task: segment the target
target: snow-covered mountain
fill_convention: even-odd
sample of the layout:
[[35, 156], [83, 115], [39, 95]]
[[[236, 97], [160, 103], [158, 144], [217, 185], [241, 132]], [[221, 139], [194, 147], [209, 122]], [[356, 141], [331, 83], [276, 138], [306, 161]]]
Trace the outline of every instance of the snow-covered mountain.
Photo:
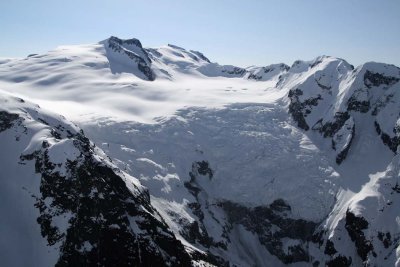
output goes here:
[[310, 61], [295, 61], [291, 67], [284, 64], [245, 68], [214, 63], [201, 53], [172, 45], [155, 48], [144, 48], [139, 40], [111, 37], [97, 44], [60, 47], [43, 55], [32, 55], [23, 59], [0, 59], [0, 92], [1, 194], [1, 229], [2, 236], [0, 258], [9, 266], [97, 265], [104, 266], [138, 265], [157, 266], [400, 266], [400, 198], [398, 145], [400, 141], [400, 70], [397, 66], [370, 62], [355, 68], [343, 59], [322, 56]]

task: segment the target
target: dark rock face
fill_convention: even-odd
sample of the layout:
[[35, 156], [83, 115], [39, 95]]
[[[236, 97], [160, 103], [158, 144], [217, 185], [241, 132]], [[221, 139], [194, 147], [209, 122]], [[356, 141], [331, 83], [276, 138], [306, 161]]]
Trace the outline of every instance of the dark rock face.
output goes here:
[[334, 119], [332, 122], [328, 122], [322, 125], [318, 130], [322, 133], [324, 137], [332, 137], [342, 128], [345, 123], [350, 117], [349, 113], [347, 112], [337, 112], [334, 117]]
[[382, 233], [384, 232], [378, 232], [377, 238], [381, 241], [385, 248], [389, 248], [392, 244], [393, 243], [392, 240], [390, 232]]
[[293, 120], [297, 122], [298, 127], [304, 130], [309, 130], [309, 127], [305, 119], [303, 112], [303, 106], [298, 97], [304, 93], [301, 90], [297, 89], [292, 91], [289, 91], [290, 104], [289, 105], [289, 112], [292, 116]]
[[363, 113], [367, 113], [370, 109], [370, 105], [371, 107], [370, 101], [361, 101], [354, 95], [350, 97], [347, 103], [348, 105], [348, 110], [351, 111], [349, 110], [357, 111]]
[[[329, 122], [323, 125], [321, 129], [321, 133], [322, 131], [324, 135], [324, 137], [330, 136], [331, 137], [337, 133], [344, 125], [350, 118], [349, 114], [347, 112], [343, 113], [336, 113], [335, 115], [335, 119], [333, 122]], [[347, 145], [340, 150], [336, 157], [336, 162], [337, 164], [341, 164], [345, 158], [346, 158], [354, 138], [355, 134], [355, 125], [353, 124], [350, 130], [348, 127], [347, 131], [351, 130], [350, 136], [350, 140]], [[335, 139], [332, 139], [332, 149], [337, 150]]]
[[252, 73], [251, 73], [248, 78], [249, 79], [257, 80], [261, 80], [262, 78], [262, 76], [256, 75]]
[[[314, 106], [317, 106], [322, 97], [318, 93], [317, 97], [311, 97], [307, 99], [302, 102], [299, 97], [303, 95], [303, 91], [297, 88], [298, 89], [290, 90], [288, 96], [290, 101], [289, 108], [289, 112], [299, 128], [308, 131], [310, 127], [307, 123], [306, 119], [307, 115], [311, 113]], [[332, 138], [332, 148], [337, 151], [337, 145], [334, 137], [350, 118], [350, 114], [346, 111], [347, 112], [336, 112], [333, 121], [323, 123], [323, 119], [318, 120], [312, 127], [312, 130], [316, 130], [320, 132], [325, 138]], [[351, 130], [349, 129], [351, 137], [350, 141], [345, 147], [341, 148], [336, 157], [336, 163], [341, 164], [346, 157], [348, 153], [355, 134], [355, 125], [353, 125]], [[321, 85], [317, 83], [323, 90], [329, 90], [332, 88]], [[341, 138], [340, 136], [337, 137]]]
[[134, 38], [125, 40], [120, 39], [114, 36], [112, 36], [109, 38], [109, 42], [113, 44], [116, 44], [114, 43], [121, 45], [125, 43], [125, 44], [134, 45], [139, 47], [142, 48], [142, 44], [141, 43], [138, 39]]
[[208, 179], [212, 179], [213, 175], [213, 170], [209, 167], [209, 163], [206, 161], [202, 161], [200, 162], [196, 162], [194, 167], [197, 168], [198, 173], [205, 176], [206, 175], [210, 178]]
[[205, 230], [202, 225], [201, 227], [197, 221], [193, 221], [192, 223], [187, 223], [189, 224], [185, 225], [185, 230], [181, 232], [185, 238], [186, 239], [193, 244], [197, 242], [207, 248], [210, 248], [213, 244], [213, 239], [207, 234], [208, 233], [203, 231]]
[[[262, 68], [262, 73], [266, 74], [271, 72], [277, 69], [278, 69], [281, 71], [287, 71], [291, 68], [288, 65], [284, 64], [280, 64], [278, 65], [263, 67]], [[247, 79], [260, 80], [264, 77], [261, 75], [257, 75], [253, 73], [249, 73], [251, 74], [247, 77], [249, 78]]]
[[148, 64], [141, 58], [130, 52], [126, 51], [125, 52], [131, 59], [136, 60], [136, 61], [138, 64], [138, 69], [149, 79], [147, 80], [154, 81], [155, 79], [155, 75]]
[[326, 265], [328, 267], [347, 267], [351, 266], [352, 262], [352, 258], [350, 257], [348, 258], [344, 256], [339, 255], [333, 259], [327, 262]]
[[[155, 81], [155, 75], [150, 66], [151, 61], [146, 50], [142, 48], [140, 41], [136, 39], [123, 40], [113, 36], [108, 39], [108, 46], [112, 51], [120, 53], [124, 53], [126, 55], [132, 60], [137, 63], [138, 68], [145, 76], [149, 81]], [[133, 45], [137, 47], [142, 53], [143, 58], [135, 53], [125, 48], [124, 49], [124, 45]]]
[[189, 174], [190, 178], [191, 178], [189, 182], [185, 182], [184, 185], [189, 191], [196, 199], [196, 202], [190, 203], [189, 202], [188, 206], [192, 211], [194, 215], [198, 216], [198, 221], [184, 223], [184, 231], [180, 232], [184, 236], [192, 243], [196, 243], [197, 242], [208, 248], [216, 245], [212, 237], [209, 236], [203, 222], [205, 216], [203, 211], [204, 207], [206, 209], [208, 205], [207, 199], [204, 199], [199, 195], [202, 190], [201, 186], [198, 184], [197, 179], [204, 178], [200, 176], [208, 176], [209, 180], [213, 177], [213, 172], [209, 165], [208, 161], [201, 161], [199, 162], [194, 162], [192, 165], [192, 170]]
[[[183, 228], [180, 232], [181, 235], [192, 244], [199, 244], [208, 249], [212, 247], [218, 248], [227, 249], [226, 244], [222, 242], [216, 242], [212, 236], [210, 236], [204, 224], [205, 212], [209, 216], [216, 220], [209, 208], [210, 205], [207, 198], [203, 195], [204, 193], [201, 187], [198, 183], [198, 179], [203, 179], [207, 176], [210, 180], [213, 176], [213, 171], [208, 162], [203, 160], [204, 161], [193, 162], [191, 172], [189, 172], [190, 180], [189, 182], [185, 182], [184, 185], [195, 198], [196, 202], [189, 203], [188, 206], [192, 211], [194, 215], [199, 219], [193, 222], [183, 221], [178, 222]], [[229, 262], [213, 254], [210, 250], [206, 255], [202, 255], [202, 259], [217, 266], [229, 266]]]
[[[384, 85], [388, 87], [393, 85], [399, 81], [400, 79], [395, 77], [386, 76], [382, 74], [378, 73], [370, 72], [372, 71], [367, 70], [364, 75], [363, 80], [364, 78], [364, 84], [366, 87], [366, 89], [359, 89], [355, 91], [355, 94], [350, 97], [347, 104], [349, 110], [357, 111], [362, 113], [366, 113], [370, 110], [372, 105], [370, 100], [359, 100], [357, 96], [358, 92], [363, 92], [369, 95], [368, 89], [371, 89], [373, 87], [378, 87]], [[376, 115], [380, 107], [385, 103], [376, 103], [372, 115]], [[388, 100], [387, 98], [386, 102], [390, 100], [390, 95]]]
[[[43, 140], [41, 148], [30, 154], [21, 155], [21, 164], [25, 161], [35, 161], [35, 172], [41, 175], [40, 195], [32, 195], [36, 201], [35, 207], [39, 210], [40, 214], [37, 221], [41, 228], [41, 235], [47, 239], [49, 246], [57, 245], [60, 249], [60, 256], [55, 266], [190, 266], [191, 260], [181, 243], [175, 237], [164, 222], [157, 219], [158, 215], [155, 209], [151, 206], [148, 192], [137, 189], [139, 194], [133, 194], [127, 187], [121, 176], [117, 174], [118, 170], [114, 170], [106, 164], [97, 160], [94, 156], [94, 145], [84, 136], [83, 132], [71, 133], [58, 126], [52, 128], [55, 137], [67, 136], [73, 140], [73, 144], [82, 154], [75, 160], [68, 160], [65, 164], [65, 173], [60, 173], [57, 165], [50, 160], [48, 150], [50, 144]], [[66, 221], [66, 227], [60, 228], [56, 221], [64, 217]]]
[[301, 102], [299, 97], [303, 94], [302, 90], [298, 89], [292, 90], [290, 90], [288, 96], [290, 100], [289, 108], [289, 112], [294, 120], [297, 122], [298, 127], [302, 129], [307, 131], [310, 128], [305, 119], [309, 113], [310, 113], [313, 106], [317, 106], [318, 105], [318, 101], [323, 99], [322, 98], [320, 94], [316, 97], [307, 99], [303, 102]]
[[331, 256], [337, 253], [337, 251], [334, 246], [334, 243], [330, 240], [328, 239], [326, 243], [325, 249], [324, 252], [325, 254]]
[[15, 121], [16, 121], [19, 119], [19, 115], [17, 114], [9, 113], [5, 111], [0, 111], [0, 132], [4, 131], [12, 127]]
[[[199, 193], [201, 190], [200, 186], [197, 184], [196, 177], [198, 173], [198, 168], [197, 170], [198, 164], [199, 163], [195, 162], [192, 165], [192, 170], [193, 171], [189, 172], [190, 180], [189, 182], [185, 182], [184, 185], [189, 191], [191, 194], [197, 198]], [[207, 165], [208, 167], [208, 164]]]
[[206, 161], [200, 161], [198, 162], [194, 162], [192, 165], [192, 170], [189, 174], [190, 178], [191, 178], [189, 182], [185, 182], [184, 185], [191, 193], [193, 196], [197, 197], [199, 192], [201, 191], [201, 187], [198, 185], [196, 180], [199, 175], [206, 176], [210, 179], [212, 179], [213, 175], [213, 171], [210, 167], [208, 162]]
[[[317, 223], [300, 219], [294, 219], [290, 218], [291, 211], [291, 207], [281, 199], [278, 199], [268, 206], [261, 206], [253, 208], [249, 208], [238, 204], [227, 201], [223, 201], [219, 204], [225, 211], [231, 224], [243, 225], [249, 231], [257, 235], [261, 244], [265, 246], [270, 253], [278, 257], [283, 263], [287, 264], [297, 262], [308, 262], [310, 259], [307, 248], [307, 243], [312, 240], [313, 233], [316, 227]], [[283, 238], [288, 238], [296, 240], [297, 244], [289, 246], [286, 252], [282, 241]]]
[[[318, 131], [326, 138], [332, 138], [331, 144], [333, 149], [337, 151], [336, 159], [336, 163], [340, 164], [346, 159], [355, 136], [356, 123], [353, 114], [362, 113], [368, 115], [377, 116], [383, 110], [394, 104], [395, 94], [391, 87], [398, 84], [400, 80], [397, 73], [391, 76], [379, 73], [367, 69], [365, 72], [358, 72], [354, 69], [351, 77], [354, 82], [350, 87], [346, 97], [340, 97], [332, 88], [334, 85], [334, 80], [330, 83], [320, 83], [319, 77], [327, 76], [330, 73], [322, 73], [321, 76], [314, 74], [313, 78], [317, 86], [317, 91], [311, 96], [305, 99], [304, 95], [306, 88], [298, 88], [290, 90], [288, 96], [290, 101], [289, 106], [289, 112], [298, 127], [306, 131], [311, 127], [314, 130]], [[331, 112], [334, 105], [340, 109], [334, 114], [334, 118], [326, 123], [326, 119], [322, 113], [319, 120], [315, 122], [307, 119], [308, 115], [312, 113], [314, 119], [316, 114], [312, 109], [323, 101], [322, 97], [326, 100], [333, 96], [334, 101], [347, 101], [339, 106], [338, 103], [323, 103], [328, 108], [326, 112]], [[383, 142], [391, 150], [395, 153], [400, 142], [400, 129], [393, 128], [394, 135], [390, 132], [383, 132], [378, 122], [380, 117], [376, 118], [375, 127]], [[309, 65], [304, 62], [297, 61], [293, 64], [292, 69], [301, 64], [303, 68], [307, 67], [312, 68], [323, 62], [319, 58]], [[383, 68], [390, 69], [390, 73], [396, 73], [394, 66], [386, 66]], [[346, 124], [353, 127], [342, 128]], [[358, 74], [361, 79], [361, 85], [359, 79]], [[353, 121], [348, 121], [351, 117]], [[324, 97], [326, 95], [330, 97]]]
[[142, 48], [143, 48], [141, 42], [137, 39], [135, 38], [131, 38], [133, 39], [128, 39], [123, 41], [123, 43], [130, 45], [134, 45], [139, 47]]
[[[336, 163], [339, 165], [344, 161], [347, 156], [348, 153], [350, 148], [355, 135], [355, 128], [353, 125], [351, 137], [350, 141], [346, 147], [337, 154], [336, 159]], [[334, 141], [332, 141], [333, 143], [334, 145]]]
[[380, 99], [375, 103], [374, 102], [372, 113], [371, 111], [371, 115], [376, 116], [380, 112], [382, 108], [386, 108], [385, 107], [388, 103], [392, 101], [392, 99], [394, 96], [394, 94], [390, 94], [386, 95]]
[[345, 223], [346, 221], [345, 227], [351, 239], [354, 243], [356, 247], [357, 253], [364, 262], [368, 259], [368, 254], [371, 252], [374, 257], [376, 257], [372, 243], [365, 237], [363, 230], [366, 230], [368, 227], [368, 222], [362, 217], [358, 217], [348, 210], [346, 213]]
[[229, 70], [223, 69], [222, 72], [225, 73], [232, 75], [236, 75], [243, 76], [246, 72], [246, 70], [242, 68], [236, 67], [235, 67], [231, 70]]
[[380, 73], [375, 73], [368, 70], [367, 70], [364, 75], [364, 84], [369, 88], [373, 87], [373, 86], [377, 87], [381, 85], [391, 86], [392, 85], [398, 82], [400, 79], [395, 77], [386, 76]]
[[393, 137], [392, 137], [388, 134], [382, 131], [380, 126], [378, 122], [376, 120], [374, 123], [376, 131], [380, 136], [383, 143], [387, 146], [395, 153], [397, 153], [397, 148], [400, 144], [400, 137], [397, 135], [398, 133], [396, 129], [392, 130], [394, 131], [396, 135]]
[[396, 185], [393, 187], [392, 188], [393, 191], [397, 193], [400, 193], [400, 186], [397, 182]]

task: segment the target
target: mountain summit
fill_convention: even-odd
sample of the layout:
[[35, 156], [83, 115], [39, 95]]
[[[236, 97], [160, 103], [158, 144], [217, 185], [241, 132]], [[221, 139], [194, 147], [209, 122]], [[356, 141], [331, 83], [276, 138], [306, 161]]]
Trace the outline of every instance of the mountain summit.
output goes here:
[[220, 65], [212, 62], [200, 52], [185, 49], [181, 47], [171, 44], [158, 48], [143, 48], [141, 42], [137, 39], [120, 39], [113, 36], [100, 43], [104, 45], [107, 57], [110, 63], [111, 72], [131, 72], [141, 78], [152, 81], [158, 78], [167, 78], [172, 79], [176, 72], [181, 73], [195, 73], [206, 76], [213, 77], [223, 76], [224, 77], [244, 77], [249, 79], [262, 80], [267, 80], [288, 70], [290, 68], [283, 64], [277, 64], [265, 67], [252, 67], [247, 69], [229, 65]]

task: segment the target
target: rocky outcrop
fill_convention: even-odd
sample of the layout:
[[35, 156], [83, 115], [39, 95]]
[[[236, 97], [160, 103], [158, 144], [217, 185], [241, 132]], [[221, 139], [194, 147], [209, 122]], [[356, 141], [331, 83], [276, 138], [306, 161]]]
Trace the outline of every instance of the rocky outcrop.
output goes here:
[[232, 68], [227, 69], [223, 68], [221, 71], [222, 73], [226, 73], [230, 75], [241, 76], [243, 76], [246, 72], [246, 70], [242, 68], [238, 67], [234, 67]]
[[344, 256], [339, 255], [331, 260], [329, 260], [326, 264], [327, 267], [350, 267], [352, 263], [352, 258], [350, 257], [348, 258]]
[[[128, 57], [132, 61], [135, 63], [138, 69], [144, 76], [147, 80], [151, 81], [155, 80], [155, 75], [151, 67], [151, 60], [146, 50], [142, 46], [141, 42], [137, 39], [134, 38], [125, 40], [120, 39], [116, 37], [112, 36], [106, 41], [106, 45], [112, 52], [124, 55]], [[109, 58], [114, 56], [106, 54]], [[123, 62], [123, 59], [119, 59], [118, 61]]]
[[19, 115], [14, 113], [9, 113], [5, 111], [0, 111], [0, 132], [4, 131], [8, 129], [13, 126], [14, 122], [18, 120], [19, 119]]
[[[367, 123], [375, 123], [375, 127], [383, 142], [391, 150], [396, 153], [400, 140], [398, 131], [396, 131], [398, 117], [387, 109], [399, 109], [395, 104], [398, 98], [396, 87], [400, 80], [400, 70], [394, 66], [376, 63], [367, 63], [355, 69], [342, 60], [325, 57], [320, 57], [311, 62], [295, 61], [288, 74], [281, 78], [278, 87], [283, 88], [289, 83], [288, 97], [289, 103], [288, 109], [289, 113], [299, 128], [308, 131], [311, 125], [312, 130], [320, 132], [324, 138], [331, 138], [331, 148], [336, 151], [336, 163], [340, 164], [346, 159], [355, 135], [355, 131], [359, 122], [364, 128]], [[392, 127], [387, 127], [388, 123], [392, 125], [394, 135], [386, 131]], [[290, 79], [293, 78], [300, 79], [297, 83]], [[354, 114], [363, 114], [363, 117], [358, 116]], [[369, 121], [365, 123], [358, 120]]]
[[345, 222], [346, 222], [345, 227], [351, 239], [354, 243], [358, 254], [364, 262], [366, 262], [370, 253], [375, 257], [376, 257], [372, 243], [365, 237], [364, 230], [368, 229], [368, 222], [362, 217], [358, 217], [348, 210], [346, 213]]
[[389, 86], [393, 85], [398, 82], [400, 81], [400, 79], [396, 77], [388, 76], [385, 75], [381, 73], [376, 73], [369, 70], [367, 70], [364, 75], [364, 83], [368, 88], [377, 87], [382, 85]]
[[280, 75], [288, 71], [291, 68], [287, 65], [282, 63], [280, 64], [275, 64], [263, 67], [258, 67], [248, 68], [248, 73], [249, 73], [247, 78], [251, 80], [263, 81], [271, 79]]
[[[191, 222], [186, 222], [182, 223], [183, 229], [181, 233], [188, 241], [194, 244], [198, 243], [207, 248], [213, 247], [217, 247], [221, 248], [226, 249], [226, 245], [222, 242], [216, 242], [213, 237], [209, 235], [205, 226], [204, 221], [206, 212], [208, 217], [209, 216], [213, 217], [212, 212], [208, 209], [210, 205], [207, 198], [200, 193], [205, 193], [202, 188], [198, 182], [198, 179], [213, 179], [213, 171], [210, 167], [208, 162], [203, 160], [203, 161], [194, 162], [192, 165], [192, 170], [193, 171], [189, 172], [190, 180], [189, 182], [185, 182], [184, 185], [195, 198], [197, 202], [188, 203], [188, 206], [191, 210], [198, 220]], [[218, 260], [222, 263], [224, 261]]]
[[395, 153], [397, 153], [397, 147], [399, 146], [400, 142], [400, 137], [398, 136], [400, 133], [400, 131], [399, 133], [395, 127], [393, 130], [393, 131], [396, 135], [393, 137], [392, 138], [389, 134], [382, 131], [380, 125], [376, 120], [374, 123], [376, 131], [380, 136], [383, 143], [387, 146]]
[[311, 113], [312, 107], [317, 106], [319, 101], [322, 100], [321, 94], [316, 97], [312, 97], [303, 101], [301, 101], [299, 97], [303, 95], [303, 91], [297, 88], [298, 89], [290, 90], [288, 96], [290, 100], [289, 108], [289, 112], [291, 115], [294, 121], [296, 121], [298, 127], [306, 131], [310, 128], [305, 119], [307, 115]]
[[367, 113], [370, 109], [371, 104], [369, 100], [360, 100], [357, 98], [358, 97], [354, 95], [350, 97], [347, 103], [348, 105], [348, 110], [351, 111], [357, 111], [363, 113]]
[[252, 208], [228, 201], [221, 201], [219, 204], [226, 213], [231, 224], [242, 225], [247, 230], [257, 235], [260, 243], [266, 247], [269, 252], [279, 258], [282, 262], [286, 264], [298, 262], [310, 262], [310, 257], [307, 246], [308, 242], [311, 242], [314, 231], [316, 229], [317, 223], [300, 219], [295, 219], [291, 218], [291, 208], [283, 199], [277, 199], [268, 206], [260, 206]]
[[330, 121], [323, 123], [323, 120], [321, 119], [311, 128], [314, 130], [318, 130], [325, 138], [329, 137], [332, 138], [332, 147], [337, 153], [336, 159], [336, 163], [339, 164], [345, 159], [347, 155], [355, 135], [355, 126], [354, 119], [350, 116], [348, 112], [337, 112], [334, 117], [332, 121]]

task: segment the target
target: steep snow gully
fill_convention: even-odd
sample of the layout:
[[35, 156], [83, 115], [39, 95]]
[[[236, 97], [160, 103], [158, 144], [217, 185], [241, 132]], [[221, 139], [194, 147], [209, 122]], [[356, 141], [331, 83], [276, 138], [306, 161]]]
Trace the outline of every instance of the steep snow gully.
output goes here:
[[398, 146], [400, 142], [400, 69], [392, 65], [371, 62], [355, 67], [340, 58], [322, 56], [310, 61], [295, 61], [292, 66], [282, 64], [244, 68], [213, 63], [202, 53], [172, 45], [155, 48], [144, 48], [139, 40], [111, 37], [96, 44], [63, 46], [42, 55], [31, 55], [24, 59], [0, 59], [0, 213], [0, 261], [6, 266], [312, 266], [400, 266], [400, 190]]

